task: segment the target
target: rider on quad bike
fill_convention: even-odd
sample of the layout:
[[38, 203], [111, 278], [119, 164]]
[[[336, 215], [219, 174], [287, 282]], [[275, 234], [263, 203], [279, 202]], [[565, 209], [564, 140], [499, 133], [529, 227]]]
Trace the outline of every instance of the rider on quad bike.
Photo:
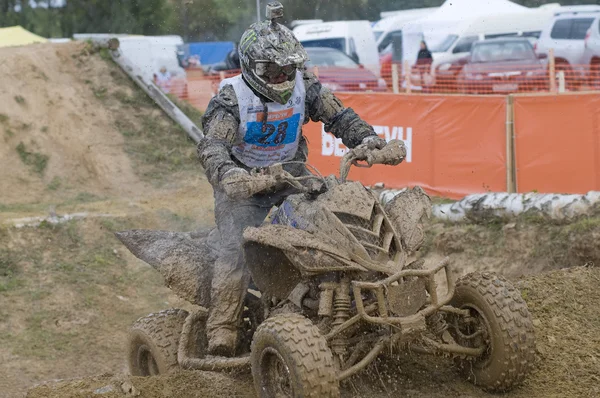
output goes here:
[[[238, 49], [242, 73], [221, 83], [218, 95], [212, 99], [202, 120], [205, 137], [198, 145], [198, 155], [214, 191], [216, 224], [221, 237], [220, 251], [215, 265], [212, 286], [210, 311], [207, 323], [208, 354], [232, 357], [236, 346], [244, 299], [250, 280], [249, 272], [244, 264], [242, 247], [244, 228], [260, 226], [272, 207], [282, 202], [289, 193], [289, 186], [284, 185], [256, 194], [251, 190], [241, 189], [239, 182], [250, 180], [250, 170], [285, 162], [284, 169], [295, 177], [306, 174], [307, 142], [302, 133], [302, 125], [310, 121], [323, 122], [326, 129], [351, 149], [363, 143], [370, 149], [382, 149], [387, 142], [377, 136], [372, 127], [364, 121], [350, 108], [345, 108], [330, 90], [322, 85], [314, 74], [307, 71], [304, 66], [309, 56], [290, 30], [275, 21], [283, 15], [283, 8], [280, 3], [271, 3], [267, 21], [255, 23], [242, 35]], [[310, 179], [313, 189], [318, 191], [321, 185]]]

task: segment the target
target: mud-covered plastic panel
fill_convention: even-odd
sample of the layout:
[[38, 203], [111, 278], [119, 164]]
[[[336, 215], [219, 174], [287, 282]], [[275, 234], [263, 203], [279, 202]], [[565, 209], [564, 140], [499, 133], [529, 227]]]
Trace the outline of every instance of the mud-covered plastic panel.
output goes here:
[[206, 307], [210, 305], [210, 295], [214, 263], [217, 258], [216, 248], [220, 239], [217, 228], [210, 230], [206, 230], [189, 233], [147, 230], [133, 230], [118, 232], [115, 235], [135, 256], [153, 267], [164, 277], [166, 285], [180, 297], [194, 304]]
[[362, 219], [369, 220], [376, 202], [376, 198], [359, 182], [349, 182], [337, 186], [332, 189], [318, 198], [317, 202], [322, 204], [335, 213], [342, 213], [362, 218]]
[[298, 283], [302, 280], [302, 276], [299, 270], [295, 268], [282, 250], [274, 247], [265, 246], [255, 242], [245, 242], [244, 247], [245, 257], [247, 265], [251, 273], [253, 282], [260, 291], [278, 298], [286, 298]]
[[258, 228], [247, 228], [244, 232], [244, 246], [246, 263], [250, 270], [255, 284], [261, 290], [279, 297], [286, 297], [291, 291], [304, 277], [336, 271], [364, 271], [367, 270], [352, 260], [351, 253], [342, 246], [338, 246], [329, 243], [327, 237], [313, 234], [309, 232], [282, 225], [264, 225]]

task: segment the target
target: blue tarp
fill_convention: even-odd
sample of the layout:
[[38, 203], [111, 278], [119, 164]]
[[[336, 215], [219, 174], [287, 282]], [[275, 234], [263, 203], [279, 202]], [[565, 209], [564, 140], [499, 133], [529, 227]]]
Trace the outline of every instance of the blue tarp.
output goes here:
[[210, 65], [224, 61], [227, 55], [234, 47], [234, 42], [197, 42], [195, 43], [189, 43], [181, 46], [178, 57], [186, 59], [191, 56], [196, 55], [200, 57], [200, 61], [202, 65]]

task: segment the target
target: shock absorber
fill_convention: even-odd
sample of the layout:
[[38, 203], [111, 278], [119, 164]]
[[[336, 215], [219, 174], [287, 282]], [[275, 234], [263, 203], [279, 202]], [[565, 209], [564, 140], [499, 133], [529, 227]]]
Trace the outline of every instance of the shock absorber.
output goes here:
[[446, 321], [444, 316], [439, 312], [430, 316], [427, 320], [428, 325], [431, 332], [437, 336], [441, 336], [449, 327]]
[[[351, 302], [350, 289], [350, 280], [344, 276], [335, 290], [335, 295], [333, 303], [333, 316], [332, 329], [333, 329], [350, 319]], [[332, 353], [343, 361], [347, 353], [348, 342], [344, 333], [341, 333], [333, 339], [331, 343]]]

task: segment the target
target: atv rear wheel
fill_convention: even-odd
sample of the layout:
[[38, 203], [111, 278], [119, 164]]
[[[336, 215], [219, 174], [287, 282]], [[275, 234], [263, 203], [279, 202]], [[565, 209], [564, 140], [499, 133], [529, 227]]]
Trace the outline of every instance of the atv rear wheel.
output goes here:
[[489, 391], [506, 391], [520, 384], [531, 370], [535, 355], [535, 339], [532, 320], [526, 304], [517, 289], [503, 277], [490, 273], [473, 273], [465, 276], [457, 281], [455, 294], [450, 304], [456, 308], [469, 309], [471, 317], [455, 317], [454, 327], [449, 329], [458, 344], [472, 348], [485, 347], [483, 354], [476, 358], [462, 359], [458, 361], [461, 369], [471, 382]]
[[255, 387], [259, 397], [264, 398], [286, 397], [299, 398], [330, 398], [339, 397], [339, 384], [336, 377], [336, 371], [332, 354], [326, 341], [317, 328], [311, 321], [300, 315], [294, 314], [281, 314], [268, 319], [259, 326], [253, 338], [251, 356], [251, 364]]
[[179, 309], [169, 309], [138, 319], [132, 326], [129, 334], [127, 351], [129, 370], [132, 376], [151, 376], [170, 373], [179, 369], [177, 358], [177, 353], [179, 341], [184, 322], [188, 315], [187, 311]]

